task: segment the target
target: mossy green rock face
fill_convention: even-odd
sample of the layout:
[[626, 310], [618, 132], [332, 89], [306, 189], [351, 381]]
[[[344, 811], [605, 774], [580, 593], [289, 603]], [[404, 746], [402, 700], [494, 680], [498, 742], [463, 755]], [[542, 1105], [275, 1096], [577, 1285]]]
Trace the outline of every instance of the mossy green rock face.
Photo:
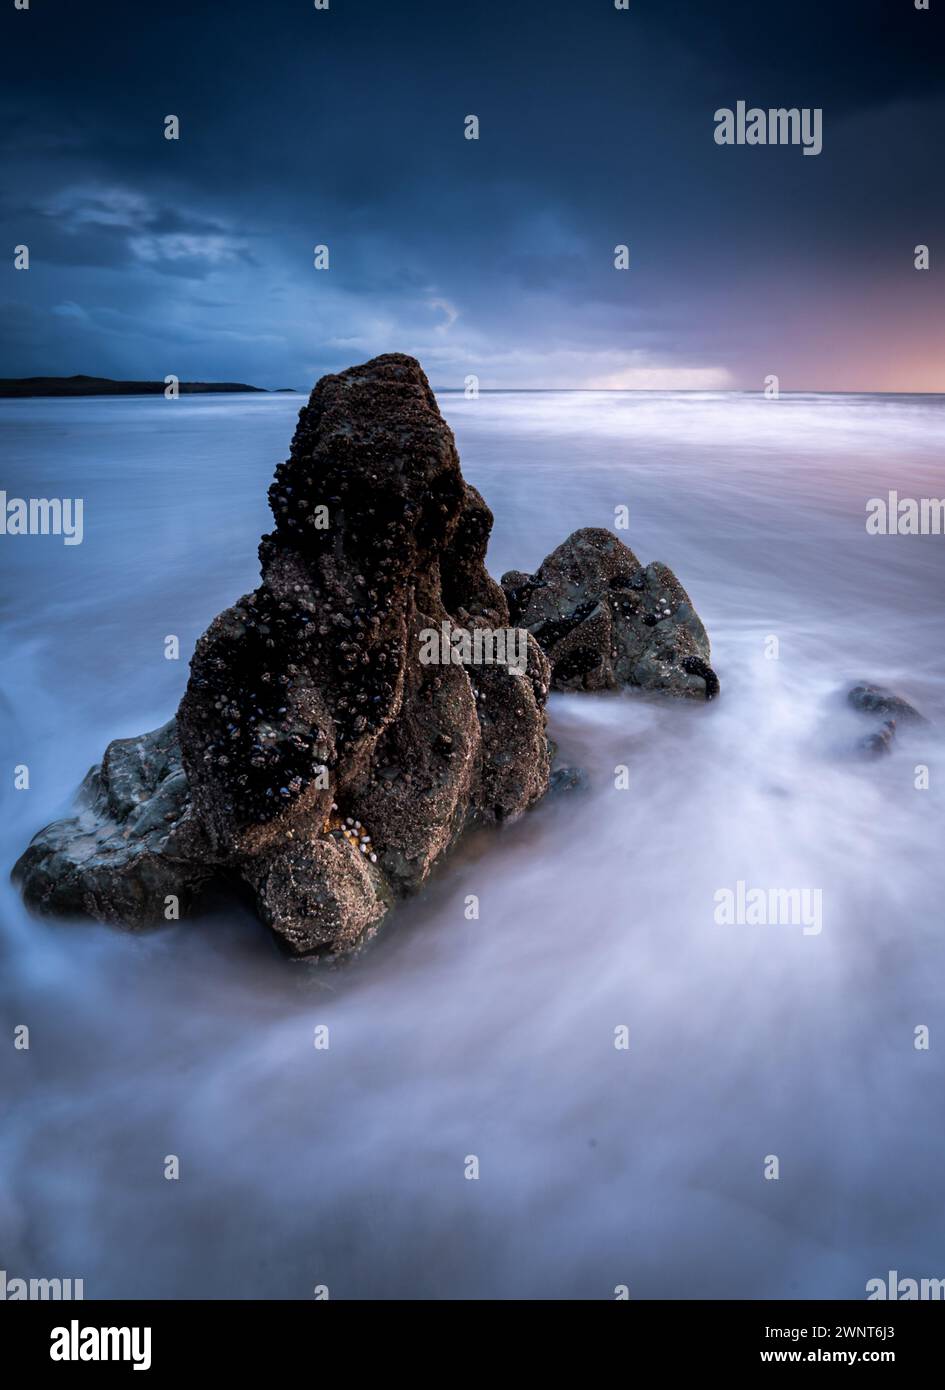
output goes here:
[[714, 699], [720, 684], [711, 668], [709, 639], [688, 595], [671, 570], [657, 562], [644, 567], [629, 548], [607, 529], [589, 528], [576, 531], [547, 557], [533, 576], [513, 570], [502, 577], [512, 621], [525, 627], [537, 640], [551, 663], [553, 688], [565, 690], [603, 690], [634, 686], [686, 698]]
[[278, 466], [269, 495], [275, 526], [260, 544], [261, 585], [217, 618], [198, 642], [176, 723], [131, 744], [155, 751], [139, 788], [103, 764], [101, 785], [77, 817], [42, 831], [17, 866], [28, 902], [43, 910], [77, 911], [133, 925], [161, 918], [165, 893], [184, 892], [216, 872], [236, 873], [253, 887], [262, 918], [299, 954], [347, 951], [372, 931], [398, 895], [416, 890], [467, 827], [516, 817], [546, 793], [550, 776], [544, 707], [551, 672], [539, 645], [529, 637], [523, 666], [421, 660], [424, 632], [509, 629], [506, 596], [484, 569], [492, 512], [462, 477], [455, 444], [418, 362], [394, 353], [320, 381], [301, 413], [288, 460]]

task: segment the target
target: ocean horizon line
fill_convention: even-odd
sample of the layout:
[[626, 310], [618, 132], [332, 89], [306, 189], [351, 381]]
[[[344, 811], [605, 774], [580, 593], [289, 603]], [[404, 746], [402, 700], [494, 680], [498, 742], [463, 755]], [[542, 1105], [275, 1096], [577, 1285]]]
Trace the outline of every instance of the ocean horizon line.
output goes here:
[[[765, 397], [764, 389], [738, 388], [662, 388], [658, 387], [614, 388], [592, 387], [515, 387], [478, 387], [477, 396], [508, 394], [587, 394], [683, 396], [687, 395], [712, 396], [728, 395]], [[919, 391], [862, 389], [854, 390], [823, 388], [797, 388], [786, 390], [781, 388], [776, 399], [793, 396], [945, 397], [945, 391]], [[38, 400], [112, 400], [155, 399], [155, 392], [102, 392], [86, 394], [40, 393], [18, 396], [0, 396], [2, 402]], [[260, 396], [295, 395], [308, 398], [312, 388], [275, 388], [253, 387], [245, 391], [206, 391], [181, 393], [196, 399], [217, 398], [223, 396], [246, 395]], [[465, 387], [430, 385], [436, 395], [465, 395]], [[217, 384], [207, 380], [199, 384], [210, 386]]]

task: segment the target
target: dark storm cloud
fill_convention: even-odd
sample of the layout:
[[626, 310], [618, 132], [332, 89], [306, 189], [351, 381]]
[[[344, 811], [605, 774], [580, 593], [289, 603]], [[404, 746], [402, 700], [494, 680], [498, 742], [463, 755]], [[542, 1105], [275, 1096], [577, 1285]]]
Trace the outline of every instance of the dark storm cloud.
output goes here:
[[0, 212], [7, 224], [29, 225], [32, 229], [31, 249], [46, 265], [127, 268], [145, 264], [159, 273], [198, 277], [227, 262], [242, 261], [249, 265], [257, 264], [248, 246], [220, 220], [186, 214], [174, 207], [160, 206], [141, 194], [124, 188], [93, 184], [84, 186], [70, 185], [41, 202], [14, 205]]
[[[863, 324], [876, 306], [875, 339], [899, 342], [899, 359], [933, 348], [941, 281], [911, 271], [911, 248], [943, 228], [945, 201], [934, 158], [943, 141], [940, 13], [916, 11], [910, 0], [779, 0], [642, 4], [619, 13], [608, 0], [491, 0], [475, 5], [334, 0], [326, 13], [302, 1], [126, 5], [110, 0], [81, 6], [47, 3], [2, 17], [7, 75], [0, 104], [7, 174], [2, 226], [9, 246], [28, 241], [35, 260], [29, 274], [8, 271], [0, 295], [18, 305], [0, 371], [100, 371], [106, 357], [128, 375], [164, 375], [166, 370], [305, 386], [313, 373], [392, 347], [420, 353], [435, 381], [456, 386], [469, 370], [498, 385], [636, 381], [641, 370], [699, 374], [692, 381], [757, 385], [767, 371], [781, 371], [785, 385], [877, 385], [883, 357], [864, 358]], [[722, 149], [713, 143], [714, 109], [737, 102], [824, 108], [824, 153], [809, 160], [796, 148]], [[312, 270], [314, 244], [331, 246], [331, 271]], [[613, 247], [631, 246], [631, 271], [614, 272]], [[463, 140], [465, 114], [480, 115], [481, 140]], [[181, 141], [163, 139], [165, 114], [181, 117]], [[831, 296], [847, 316], [830, 315], [830, 353], [821, 345]]]

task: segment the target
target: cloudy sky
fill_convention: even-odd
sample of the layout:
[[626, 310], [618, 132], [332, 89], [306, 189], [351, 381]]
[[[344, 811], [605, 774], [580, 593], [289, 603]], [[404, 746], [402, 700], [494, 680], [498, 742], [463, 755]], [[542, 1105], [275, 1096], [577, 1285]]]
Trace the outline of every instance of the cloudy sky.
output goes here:
[[[945, 1], [919, 12], [912, 0], [637, 0], [622, 12], [609, 0], [335, 0], [323, 12], [309, 0], [32, 0], [28, 11], [4, 8], [0, 127], [5, 167], [1, 213], [8, 250], [0, 290], [4, 318], [0, 375], [86, 373], [137, 378], [225, 379], [306, 390], [317, 376], [390, 349], [419, 355], [435, 386], [460, 387], [471, 372], [486, 386], [760, 387], [775, 372], [783, 389], [945, 390]], [[823, 153], [805, 157], [798, 147], [719, 147], [713, 113], [742, 99], [750, 105], [822, 107]], [[30, 271], [13, 269], [13, 246], [30, 246]], [[630, 246], [630, 270], [614, 270], [614, 246]], [[313, 269], [314, 245], [329, 246], [330, 270]], [[916, 271], [912, 251], [930, 245], [931, 270]], [[180, 140], [163, 138], [167, 114], [180, 117]], [[480, 140], [463, 138], [468, 114], [479, 116]]]

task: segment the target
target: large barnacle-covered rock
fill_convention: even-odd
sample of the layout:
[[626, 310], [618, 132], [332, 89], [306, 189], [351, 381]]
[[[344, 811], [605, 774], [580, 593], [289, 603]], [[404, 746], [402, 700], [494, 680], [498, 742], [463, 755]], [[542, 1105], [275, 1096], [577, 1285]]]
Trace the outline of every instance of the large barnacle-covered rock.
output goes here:
[[[346, 951], [371, 932], [398, 894], [415, 891], [467, 827], [516, 817], [548, 789], [549, 763], [544, 707], [550, 676], [548, 661], [530, 637], [521, 664], [500, 660], [477, 665], [448, 647], [445, 661], [423, 660], [425, 633], [508, 629], [508, 602], [483, 563], [493, 515], [462, 476], [454, 442], [419, 363], [393, 353], [319, 381], [302, 411], [287, 460], [278, 466], [269, 495], [275, 529], [260, 542], [261, 584], [213, 621], [196, 646], [190, 679], [170, 734], [181, 750], [173, 781], [175, 822], [189, 834], [142, 840], [96, 798], [78, 818], [43, 830], [16, 867], [26, 898], [40, 909], [79, 911], [133, 925], [160, 918], [163, 895], [219, 871], [239, 875], [254, 889], [262, 918], [299, 954]], [[79, 872], [80, 840], [101, 846], [88, 870]], [[126, 848], [112, 855], [115, 825]]]

